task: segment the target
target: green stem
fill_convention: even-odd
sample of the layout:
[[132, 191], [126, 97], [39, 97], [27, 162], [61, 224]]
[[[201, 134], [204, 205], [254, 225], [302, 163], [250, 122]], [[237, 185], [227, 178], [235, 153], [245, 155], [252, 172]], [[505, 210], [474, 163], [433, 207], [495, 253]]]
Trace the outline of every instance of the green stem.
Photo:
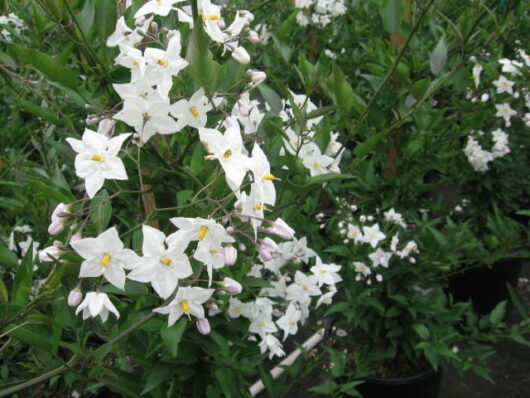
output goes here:
[[191, 4], [192, 6], [192, 13], [193, 19], [195, 23], [198, 21], [199, 16], [197, 0], [192, 0]]

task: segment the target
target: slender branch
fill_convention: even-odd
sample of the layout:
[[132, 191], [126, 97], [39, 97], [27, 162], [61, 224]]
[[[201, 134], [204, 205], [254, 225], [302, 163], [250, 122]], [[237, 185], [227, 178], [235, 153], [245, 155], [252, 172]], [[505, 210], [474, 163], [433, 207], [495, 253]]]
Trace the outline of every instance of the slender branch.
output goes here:
[[368, 114], [369, 110], [371, 106], [386, 84], [390, 79], [394, 73], [398, 66], [400, 61], [404, 55], [412, 38], [418, 30], [422, 23], [430, 8], [433, 4], [435, 0], [430, 0], [427, 4], [423, 9], [418, 19], [414, 25], [411, 31], [397, 56], [394, 61], [392, 66], [382, 81], [379, 85], [360, 116], [357, 122], [357, 127], [360, 127], [366, 118]]
[[198, 22], [197, 21], [199, 17], [198, 7], [197, 0], [192, 0], [191, 4], [192, 6], [192, 14], [194, 22]]

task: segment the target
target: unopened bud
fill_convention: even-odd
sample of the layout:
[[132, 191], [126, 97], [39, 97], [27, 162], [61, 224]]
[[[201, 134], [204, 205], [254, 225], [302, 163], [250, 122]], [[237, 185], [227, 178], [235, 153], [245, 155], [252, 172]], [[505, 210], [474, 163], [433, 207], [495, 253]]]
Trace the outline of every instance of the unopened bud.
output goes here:
[[48, 228], [48, 233], [51, 235], [56, 235], [61, 232], [64, 228], [64, 222], [63, 222], [60, 220], [56, 220], [51, 222]]
[[223, 256], [225, 264], [226, 265], [234, 265], [237, 259], [237, 249], [232, 246], [228, 246], [223, 249]]
[[254, 43], [258, 43], [260, 41], [258, 33], [255, 31], [250, 31], [249, 36], [247, 38], [250, 42]]
[[256, 83], [256, 85], [262, 82], [266, 79], [266, 73], [262, 71], [256, 70], [247, 70], [246, 74], [255, 85]]
[[224, 29], [226, 27], [226, 23], [224, 19], [222, 18], [221, 18], [217, 20], [217, 23], [220, 29]]
[[86, 118], [85, 123], [85, 124], [89, 126], [98, 124], [100, 122], [100, 118], [95, 115], [90, 115]]
[[226, 292], [231, 295], [235, 295], [241, 293], [242, 289], [242, 285], [238, 282], [235, 280], [231, 278], [225, 277], [221, 284]]
[[250, 111], [248, 107], [244, 104], [239, 103], [239, 107], [238, 107], [240, 115], [244, 116], [245, 117], [249, 115]]
[[210, 303], [208, 307], [208, 314], [210, 317], [219, 314], [221, 311], [219, 307], [216, 303]]
[[80, 303], [82, 299], [83, 295], [79, 287], [76, 287], [76, 288], [70, 291], [68, 297], [67, 302], [70, 307], [77, 307]]
[[209, 322], [207, 318], [202, 318], [204, 319], [198, 319], [196, 323], [197, 328], [199, 332], [203, 335], [208, 335], [211, 331], [210, 323]]
[[135, 25], [139, 27], [143, 26], [145, 24], [146, 20], [145, 16], [142, 15], [142, 16], [137, 17], [135, 20]]
[[52, 262], [56, 260], [60, 255], [62, 251], [59, 246], [63, 244], [59, 241], [55, 241], [53, 245], [48, 247], [44, 249], [39, 252], [39, 260], [42, 262]]
[[159, 27], [157, 22], [153, 21], [152, 23], [151, 21], [150, 28], [149, 26], [151, 32], [155, 34], [159, 33], [158, 32]]
[[232, 116], [228, 116], [223, 122], [224, 127], [228, 129], [229, 128], [236, 126], [237, 124], [238, 123], [236, 118]]
[[295, 231], [284, 221], [280, 218], [278, 218], [273, 222], [271, 222], [271, 227], [268, 228], [268, 232], [279, 236], [285, 239], [292, 239], [294, 236]]
[[268, 261], [272, 259], [272, 254], [267, 250], [263, 248], [260, 248], [259, 250], [259, 254], [260, 258], [264, 261]]
[[239, 10], [239, 15], [243, 18], [245, 18], [249, 20], [249, 22], [252, 22], [254, 20], [254, 16], [250, 11], [246, 10]]
[[236, 47], [232, 52], [232, 57], [238, 62], [242, 64], [246, 64], [250, 63], [250, 56], [244, 47]]
[[268, 237], [266, 237], [260, 241], [260, 248], [262, 248], [266, 250], [272, 254], [278, 250], [278, 247], [275, 241]]

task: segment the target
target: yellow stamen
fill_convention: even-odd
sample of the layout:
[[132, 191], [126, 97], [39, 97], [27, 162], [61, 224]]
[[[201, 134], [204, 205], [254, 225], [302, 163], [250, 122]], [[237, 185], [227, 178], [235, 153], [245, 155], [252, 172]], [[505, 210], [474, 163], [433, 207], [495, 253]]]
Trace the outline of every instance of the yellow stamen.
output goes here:
[[296, 326], [296, 322], [292, 321], [291, 321], [288, 323], [292, 326]]
[[323, 274], [327, 273], [329, 271], [327, 270], [321, 270], [320, 273]]
[[240, 307], [236, 307], [234, 311], [236, 312], [234, 313], [240, 313], [241, 312], [241, 308]]
[[223, 156], [224, 159], [228, 159], [232, 156], [232, 152], [229, 148], [228, 150], [226, 150]]
[[158, 59], [157, 64], [161, 66], [165, 66], [167, 65], [167, 61], [163, 60], [159, 60]]
[[102, 258], [100, 262], [100, 265], [103, 267], [107, 267], [109, 265], [111, 258], [112, 257], [108, 254], [105, 254]]
[[320, 168], [321, 166], [322, 165], [318, 162], [314, 162], [314, 167], [316, 168]]
[[137, 66], [140, 64], [136, 61], [133, 61], [132, 64], [133, 66]]
[[167, 266], [170, 266], [172, 262], [171, 259], [165, 256], [164, 256], [160, 258], [160, 262]]
[[211, 247], [210, 249], [210, 253], [217, 254], [221, 252], [214, 247]]
[[204, 239], [207, 234], [209, 230], [209, 228], [205, 226], [202, 226], [199, 231], [198, 236], [198, 237], [200, 240]]
[[276, 177], [272, 174], [266, 174], [261, 177], [265, 180], [269, 180], [267, 181], [273, 180], [277, 180], [281, 181], [282, 180]]
[[199, 112], [196, 107], [195, 108], [194, 106], [189, 108], [190, 113], [196, 118], [198, 118], [200, 114], [199, 113]]
[[103, 155], [95, 154], [90, 157], [90, 160], [100, 162], [104, 161], [104, 157]]
[[219, 18], [218, 16], [214, 15], [210, 16], [209, 15], [209, 19], [213, 21], [216, 20], [220, 19]]
[[306, 285], [304, 285], [303, 288], [303, 290], [307, 290], [305, 291], [309, 290], [309, 287]]
[[151, 115], [146, 112], [145, 111], [142, 115], [142, 116], [145, 121], [149, 121], [151, 119]]
[[189, 314], [190, 312], [190, 308], [189, 303], [185, 300], [181, 301], [180, 301], [179, 305], [180, 305], [182, 309], [185, 314]]
[[264, 327], [265, 325], [265, 323], [263, 322], [259, 322], [258, 325], [260, 327]]

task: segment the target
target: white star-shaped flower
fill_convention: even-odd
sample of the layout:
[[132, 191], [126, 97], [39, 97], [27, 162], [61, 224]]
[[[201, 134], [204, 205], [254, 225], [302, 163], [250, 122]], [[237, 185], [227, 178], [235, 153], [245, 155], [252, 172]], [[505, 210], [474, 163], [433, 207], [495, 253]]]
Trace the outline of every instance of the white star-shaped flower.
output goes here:
[[180, 287], [177, 291], [175, 298], [167, 306], [156, 308], [152, 311], [164, 314], [169, 314], [168, 321], [168, 326], [172, 326], [183, 314], [189, 317], [192, 315], [198, 319], [202, 319], [205, 318], [205, 313], [202, 305], [211, 297], [214, 292], [214, 289], [206, 289], [198, 287]]
[[111, 312], [118, 318], [121, 316], [106, 294], [101, 292], [88, 292], [85, 297], [85, 298], [77, 308], [76, 311], [76, 315], [83, 310], [83, 319], [85, 320], [90, 317], [96, 318], [95, 317], [99, 316], [104, 323], [108, 318], [109, 311]]

